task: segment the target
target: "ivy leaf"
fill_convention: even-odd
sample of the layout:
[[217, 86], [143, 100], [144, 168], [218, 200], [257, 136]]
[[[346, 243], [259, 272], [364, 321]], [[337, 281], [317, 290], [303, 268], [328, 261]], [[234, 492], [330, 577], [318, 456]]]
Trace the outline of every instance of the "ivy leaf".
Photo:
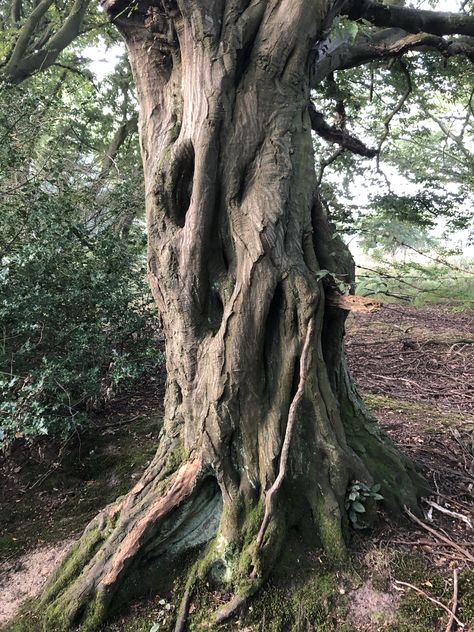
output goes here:
[[356, 501], [357, 502], [354, 502], [352, 506], [355, 512], [361, 513], [365, 513], [365, 507], [360, 502]]
[[325, 269], [320, 269], [322, 270], [317, 271], [315, 277], [316, 275], [317, 280], [321, 280], [327, 276], [331, 274], [330, 273], [329, 271]]

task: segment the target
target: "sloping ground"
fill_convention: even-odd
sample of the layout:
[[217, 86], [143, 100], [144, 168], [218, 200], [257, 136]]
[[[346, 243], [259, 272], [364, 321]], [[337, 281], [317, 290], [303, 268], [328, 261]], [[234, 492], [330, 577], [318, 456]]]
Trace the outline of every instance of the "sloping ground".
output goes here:
[[0, 454], [0, 627], [16, 613], [23, 600], [38, 593], [49, 575], [70, 545], [100, 508], [129, 490], [154, 455], [162, 418], [163, 376], [159, 376], [132, 393], [123, 394], [91, 421], [91, 428], [79, 436], [74, 435], [62, 443], [54, 443], [50, 440], [39, 441], [29, 449], [20, 442], [12, 446], [8, 454]]
[[381, 394], [410, 401], [423, 402], [461, 413], [474, 413], [474, 311], [457, 313], [441, 306], [418, 308], [395, 305], [386, 305], [376, 313], [351, 315], [348, 320], [348, 334], [346, 343], [351, 371], [362, 389], [374, 394]]
[[[453, 608], [466, 630], [474, 630], [474, 565], [470, 558], [474, 553], [473, 508], [474, 476], [474, 344], [474, 314], [455, 314], [444, 308], [413, 309], [394, 305], [370, 315], [351, 315], [348, 325], [347, 348], [351, 367], [367, 403], [396, 443], [417, 461], [435, 491], [426, 504], [423, 524], [409, 522], [398, 526], [381, 512], [378, 527], [370, 533], [353, 532], [353, 562], [344, 569], [333, 569], [318, 551], [301, 549], [297, 534], [288, 542], [281, 564], [264, 589], [235, 622], [218, 630], [240, 630], [244, 632], [376, 632], [383, 630], [398, 632], [452, 631], [459, 629], [442, 606]], [[94, 430], [62, 447], [38, 444], [31, 453], [18, 446], [0, 463], [2, 482], [0, 501], [2, 528], [0, 535], [0, 586], [4, 622], [13, 613], [25, 595], [32, 595], [44, 579], [37, 566], [42, 566], [44, 577], [68, 544], [67, 538], [81, 531], [96, 510], [130, 487], [154, 453], [160, 425], [163, 384], [159, 379], [113, 403], [95, 422]], [[183, 580], [177, 567], [174, 580], [151, 599], [132, 604], [129, 610], [105, 627], [103, 632], [171, 632]], [[229, 598], [223, 591], [210, 592], [207, 586], [196, 592], [191, 608], [190, 631], [209, 630], [208, 622], [192, 614], [214, 609]]]
[[[377, 313], [353, 315], [349, 318], [346, 346], [350, 368], [368, 404], [374, 411], [380, 423], [402, 449], [418, 462], [437, 493], [435, 501], [439, 504], [442, 497], [449, 497], [446, 509], [464, 511], [474, 525], [474, 312], [457, 313], [443, 307], [413, 308], [388, 305]], [[447, 527], [457, 532], [464, 522], [454, 519]], [[474, 532], [470, 532], [471, 544], [474, 544]]]

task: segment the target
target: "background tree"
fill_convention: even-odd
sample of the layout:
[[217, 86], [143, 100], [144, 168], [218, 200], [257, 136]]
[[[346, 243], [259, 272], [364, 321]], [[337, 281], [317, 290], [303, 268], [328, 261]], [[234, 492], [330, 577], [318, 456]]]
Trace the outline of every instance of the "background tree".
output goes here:
[[[87, 33], [96, 35], [98, 26], [104, 31], [104, 19], [98, 12], [96, 6], [88, 0], [72, 0], [62, 3], [54, 2], [54, 0], [3, 0], [0, 9], [0, 23], [2, 30], [0, 42], [0, 78], [8, 83], [17, 84], [32, 76], [49, 68], [54, 64], [59, 64], [59, 56], [78, 36]], [[65, 65], [74, 68], [74, 64], [65, 61]]]
[[[353, 264], [344, 245], [335, 236], [318, 194], [312, 155], [311, 127], [360, 153], [371, 151], [341, 125], [329, 126], [317, 108], [310, 107], [310, 93], [335, 71], [420, 49], [440, 50], [446, 55], [472, 55], [473, 17], [384, 6], [375, 2], [286, 1], [168, 2], [129, 4], [111, 0], [106, 7], [125, 37], [138, 87], [149, 237], [149, 264], [152, 289], [162, 314], [167, 343], [167, 388], [164, 427], [156, 458], [131, 492], [103, 511], [88, 527], [44, 592], [39, 609], [48, 627], [64, 629], [81, 623], [84, 629], [96, 629], [111, 608], [145, 587], [162, 562], [190, 547], [210, 540], [206, 555], [192, 570], [176, 629], [183, 629], [188, 603], [196, 578], [210, 575], [230, 585], [236, 597], [216, 615], [217, 622], [231, 615], [267, 577], [290, 530], [296, 529], [309, 540], [315, 535], [332, 560], [346, 557], [344, 537], [348, 523], [344, 504], [347, 487], [355, 479], [380, 483], [387, 508], [397, 513], [405, 503], [415, 508], [422, 484], [413, 469], [367, 415], [347, 373], [342, 348], [345, 314], [331, 297], [335, 292], [325, 271], [353, 283]], [[351, 27], [349, 37], [329, 34], [332, 23], [340, 12], [356, 23], [364, 19], [369, 25], [363, 34]]]

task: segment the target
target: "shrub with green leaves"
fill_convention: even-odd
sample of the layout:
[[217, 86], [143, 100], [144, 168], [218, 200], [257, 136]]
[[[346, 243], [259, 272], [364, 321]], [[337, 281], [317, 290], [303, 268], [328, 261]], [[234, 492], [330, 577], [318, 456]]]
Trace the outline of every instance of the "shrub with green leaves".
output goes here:
[[6, 445], [16, 436], [31, 438], [45, 434], [64, 436], [87, 422], [88, 413], [162, 360], [155, 337], [156, 317], [146, 279], [145, 233], [139, 222], [131, 223], [124, 237], [117, 229], [117, 218], [124, 216], [134, 217], [143, 203], [141, 174], [136, 149], [123, 146], [121, 155], [115, 158], [115, 170], [105, 178], [101, 174], [103, 153], [109, 137], [110, 119], [90, 108], [92, 87], [42, 75], [34, 84], [8, 90], [0, 86], [0, 299], [0, 444]]
[[141, 375], [150, 362], [156, 363], [160, 356], [153, 336], [154, 314], [151, 308], [142, 264], [136, 251], [116, 238], [110, 231], [103, 231], [91, 236], [74, 222], [74, 209], [62, 208], [58, 218], [58, 208], [51, 204], [32, 214], [24, 229], [22, 244], [4, 260], [0, 276], [0, 320], [2, 324], [0, 356], [0, 426], [4, 440], [20, 433], [25, 436], [53, 433], [65, 434], [85, 421], [85, 412], [103, 401], [113, 392]]
[[[0, 278], [0, 431], [4, 441], [20, 433], [26, 437], [52, 433], [63, 434], [85, 422], [87, 411], [101, 403], [113, 392], [141, 375], [148, 365], [159, 361], [160, 356], [153, 333], [155, 316], [146, 282], [142, 244], [139, 237], [124, 243], [109, 228], [91, 232], [78, 220], [74, 196], [49, 194], [31, 190], [28, 207], [6, 206], [0, 230], [0, 244], [3, 251]], [[16, 241], [8, 247], [9, 237], [14, 231], [13, 224], [17, 229]]]

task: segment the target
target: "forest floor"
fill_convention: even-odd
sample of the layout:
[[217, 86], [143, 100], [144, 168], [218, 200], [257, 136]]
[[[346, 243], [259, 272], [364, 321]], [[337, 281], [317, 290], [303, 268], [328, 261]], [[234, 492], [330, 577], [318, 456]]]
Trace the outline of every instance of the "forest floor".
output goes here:
[[[351, 368], [367, 404], [399, 447], [417, 461], [434, 492], [424, 504], [425, 518], [420, 524], [408, 519], [402, 524], [395, 524], [382, 512], [377, 527], [369, 533], [353, 533], [351, 562], [344, 570], [332, 568], [318, 551], [302, 550], [297, 540], [290, 543], [276, 573], [240, 618], [226, 629], [247, 632], [325, 631], [408, 632], [474, 630], [474, 314], [436, 306], [417, 308], [389, 304], [374, 314], [350, 314], [346, 347]], [[163, 375], [132, 393], [123, 394], [93, 419], [91, 429], [59, 446], [43, 441], [28, 450], [18, 443], [7, 456], [0, 457], [0, 517], [0, 627], [10, 620], [24, 599], [39, 591], [47, 575], [97, 510], [126, 491], [139, 476], [154, 454], [162, 416]], [[130, 605], [128, 612], [103, 628], [109, 632], [159, 632], [168, 630], [178, 603], [173, 590]], [[210, 599], [209, 608], [215, 608], [226, 595], [205, 591], [197, 596], [191, 610], [200, 611], [198, 600]], [[191, 617], [191, 630], [204, 630], [208, 627]], [[443, 607], [454, 610], [459, 621], [453, 620]]]

